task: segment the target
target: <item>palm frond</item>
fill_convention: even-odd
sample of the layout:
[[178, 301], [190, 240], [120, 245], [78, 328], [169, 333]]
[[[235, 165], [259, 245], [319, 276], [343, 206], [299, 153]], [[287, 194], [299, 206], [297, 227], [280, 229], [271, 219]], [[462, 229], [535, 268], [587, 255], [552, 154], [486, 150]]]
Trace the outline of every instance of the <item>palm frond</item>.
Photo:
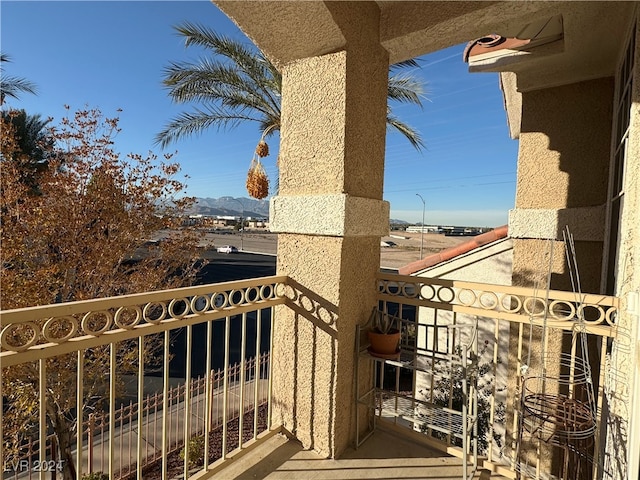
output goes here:
[[154, 142], [164, 148], [174, 142], [183, 138], [201, 134], [211, 127], [215, 127], [219, 130], [221, 129], [232, 128], [243, 122], [248, 121], [261, 123], [265, 120], [236, 112], [230, 112], [215, 106], [208, 106], [203, 109], [195, 109], [191, 112], [183, 112], [177, 116], [172, 118], [162, 131], [155, 137]]
[[177, 103], [195, 102], [210, 103], [219, 102], [226, 107], [253, 108], [267, 115], [280, 116], [279, 97], [269, 91], [268, 87], [261, 85], [265, 81], [260, 79], [254, 80], [242, 75], [237, 69], [204, 59], [197, 64], [172, 64], [165, 69], [165, 84], [170, 88], [169, 95]]
[[235, 69], [231, 67], [212, 63], [203, 59], [199, 64], [187, 63], [173, 64], [165, 69], [165, 78], [163, 83], [168, 87], [170, 97], [177, 103], [184, 103], [195, 100], [211, 101], [224, 97], [230, 89], [235, 90], [248, 91], [253, 90], [251, 84]]
[[236, 65], [246, 72], [259, 69], [259, 59], [256, 54], [256, 50], [252, 49], [233, 39], [217, 34], [214, 30], [202, 25], [189, 22], [186, 22], [174, 28], [178, 33], [185, 38], [185, 46], [197, 45], [211, 51], [215, 55], [228, 59], [231, 63]]
[[423, 139], [419, 133], [414, 128], [403, 122], [389, 112], [387, 115], [387, 127], [392, 128], [401, 133], [411, 144], [414, 148], [420, 152], [427, 147]]
[[0, 52], [0, 105], [3, 104], [6, 97], [18, 99], [21, 93], [37, 94], [37, 87], [31, 82], [23, 78], [11, 76], [7, 76], [2, 73], [2, 63], [7, 63], [11, 62], [10, 56]]
[[409, 59], [390, 65], [390, 72], [394, 72], [398, 70], [402, 70], [418, 68], [420, 67], [420, 65], [417, 59]]
[[[211, 28], [191, 22], [186, 22], [173, 28], [184, 38], [186, 47], [197, 45], [207, 50], [207, 54], [193, 62], [173, 62], [163, 70], [163, 82], [172, 100], [177, 103], [198, 103], [205, 107], [173, 118], [163, 131], [156, 136], [156, 143], [164, 147], [177, 140], [196, 134], [214, 126], [220, 129], [231, 128], [244, 121], [257, 121], [261, 129], [271, 134], [280, 128], [282, 76], [272, 63], [256, 48], [218, 34]], [[395, 102], [421, 105], [425, 94], [422, 82], [406, 71], [420, 66], [414, 59], [396, 63], [389, 68], [391, 72], [405, 72], [392, 75], [389, 80], [388, 99]], [[422, 139], [414, 129], [391, 116], [389, 125], [399, 131], [419, 150], [424, 146]]]
[[414, 77], [407, 75], [394, 75], [389, 78], [388, 87], [388, 99], [402, 103], [410, 103], [418, 105], [422, 107], [422, 98], [426, 98], [426, 93], [424, 89], [424, 83]]
[[19, 99], [21, 93], [37, 94], [37, 89], [35, 84], [25, 79], [17, 77], [3, 75], [0, 84], [1, 93], [3, 97], [10, 97], [15, 99]]

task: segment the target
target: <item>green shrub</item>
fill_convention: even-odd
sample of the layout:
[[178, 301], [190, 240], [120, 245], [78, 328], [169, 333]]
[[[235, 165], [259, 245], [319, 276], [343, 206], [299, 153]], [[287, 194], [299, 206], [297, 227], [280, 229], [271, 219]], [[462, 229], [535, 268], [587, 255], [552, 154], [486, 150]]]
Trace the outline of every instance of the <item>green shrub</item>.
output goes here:
[[109, 480], [109, 476], [106, 474], [102, 472], [92, 472], [94, 473], [83, 474], [81, 478], [83, 480]]
[[[204, 454], [205, 440], [204, 436], [194, 437], [195, 438], [190, 439], [189, 444], [189, 454], [188, 463], [191, 468], [198, 466], [198, 464], [202, 463], [204, 459]], [[185, 457], [185, 447], [179, 452], [180, 459], [184, 461]]]

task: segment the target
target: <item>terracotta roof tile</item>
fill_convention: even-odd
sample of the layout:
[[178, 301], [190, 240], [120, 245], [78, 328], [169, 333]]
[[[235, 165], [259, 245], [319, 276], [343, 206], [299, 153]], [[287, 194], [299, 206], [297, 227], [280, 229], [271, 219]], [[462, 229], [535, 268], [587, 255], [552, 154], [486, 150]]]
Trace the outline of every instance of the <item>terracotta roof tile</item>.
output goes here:
[[450, 248], [443, 250], [438, 253], [430, 255], [422, 259], [401, 267], [397, 272], [401, 275], [410, 275], [422, 270], [457, 257], [477, 248], [507, 237], [508, 235], [508, 226], [504, 225], [496, 228], [490, 231], [475, 237], [471, 240]]

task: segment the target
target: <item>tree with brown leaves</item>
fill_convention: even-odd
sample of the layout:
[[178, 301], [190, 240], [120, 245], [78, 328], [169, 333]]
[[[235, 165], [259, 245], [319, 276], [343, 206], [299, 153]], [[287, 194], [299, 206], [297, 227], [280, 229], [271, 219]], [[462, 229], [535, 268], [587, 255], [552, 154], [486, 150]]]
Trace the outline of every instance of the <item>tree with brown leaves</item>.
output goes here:
[[[38, 194], [22, 180], [21, 165], [30, 163], [23, 152], [13, 124], [2, 117], [0, 208], [2, 255], [0, 266], [0, 308], [4, 310], [45, 304], [74, 301], [191, 285], [201, 264], [197, 254], [197, 233], [184, 229], [170, 229], [179, 225], [182, 213], [193, 201], [184, 196], [185, 184], [176, 178], [180, 168], [167, 154], [162, 162], [151, 154], [145, 157], [135, 154], [122, 158], [114, 149], [114, 139], [119, 130], [117, 118], [107, 118], [97, 109], [84, 109], [64, 118], [47, 132], [51, 140], [48, 168], [38, 175]], [[47, 389], [46, 408], [48, 427], [56, 434], [64, 479], [77, 478], [71, 452], [73, 440], [78, 430], [75, 400], [77, 355], [69, 354], [47, 360]], [[39, 395], [37, 363], [2, 369], [2, 392], [6, 400], [3, 415], [5, 453], [16, 455], [21, 444], [38, 427], [35, 423]], [[84, 360], [84, 409], [91, 409], [103, 399], [110, 378], [103, 372], [110, 351], [108, 347], [87, 350]], [[137, 343], [118, 344], [119, 375], [137, 371]], [[146, 342], [146, 369], [159, 364], [162, 342], [151, 339]], [[161, 229], [168, 229], [165, 239], [143, 255], [134, 255], [145, 241], [151, 239]]]

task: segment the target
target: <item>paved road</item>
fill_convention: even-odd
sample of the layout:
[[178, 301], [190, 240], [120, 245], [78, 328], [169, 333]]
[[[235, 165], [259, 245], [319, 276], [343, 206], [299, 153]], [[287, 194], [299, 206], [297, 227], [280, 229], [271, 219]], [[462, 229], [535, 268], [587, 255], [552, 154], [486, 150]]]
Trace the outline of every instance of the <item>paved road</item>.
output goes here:
[[198, 283], [205, 284], [246, 279], [266, 276], [275, 275], [276, 271], [276, 257], [271, 255], [267, 255], [244, 253], [226, 254], [218, 253], [210, 249], [204, 252], [203, 256], [209, 263], [201, 271], [198, 279]]
[[277, 234], [268, 232], [255, 232], [249, 231], [242, 233], [230, 231], [224, 234], [220, 233], [209, 233], [205, 234], [204, 242], [208, 245], [214, 244], [215, 246], [232, 245], [244, 251], [275, 255], [277, 252]]
[[[392, 232], [393, 236], [386, 236], [381, 239], [395, 242], [398, 247], [388, 248], [381, 247], [381, 267], [387, 269], [396, 269], [412, 262], [420, 259], [420, 245], [423, 244], [423, 257], [442, 250], [459, 244], [468, 241], [470, 237], [448, 237], [442, 234], [425, 233], [423, 237], [420, 233]], [[216, 233], [206, 234], [203, 245], [213, 246], [232, 245], [247, 252], [251, 252], [276, 255], [277, 251], [277, 234], [266, 232], [257, 232], [247, 231], [242, 236], [237, 232], [230, 232], [226, 234]]]

